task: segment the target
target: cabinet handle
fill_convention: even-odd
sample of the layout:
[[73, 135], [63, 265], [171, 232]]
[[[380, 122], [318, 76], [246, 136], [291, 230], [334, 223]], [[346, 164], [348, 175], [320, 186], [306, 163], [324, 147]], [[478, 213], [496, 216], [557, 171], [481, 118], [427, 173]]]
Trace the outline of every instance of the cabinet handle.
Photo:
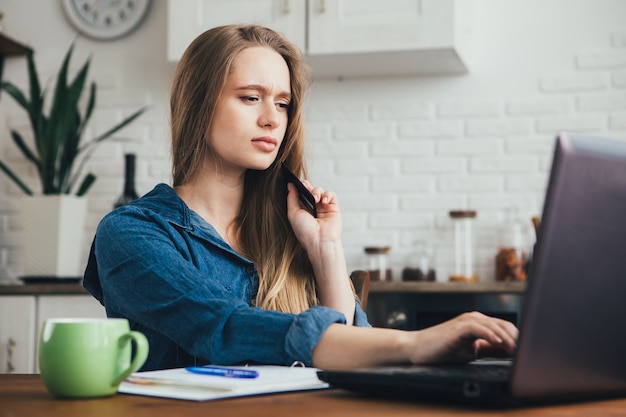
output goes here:
[[15, 367], [13, 363], [13, 357], [12, 359], [14, 349], [16, 345], [16, 343], [14, 339], [10, 338], [8, 339], [7, 348], [7, 362], [6, 364], [7, 374], [10, 374], [14, 372], [16, 368]]
[[318, 10], [320, 14], [322, 14], [326, 12], [325, 0], [319, 0], [319, 5]]
[[283, 13], [286, 15], [288, 15], [290, 12], [291, 11], [290, 6], [290, 0], [284, 0], [283, 3]]

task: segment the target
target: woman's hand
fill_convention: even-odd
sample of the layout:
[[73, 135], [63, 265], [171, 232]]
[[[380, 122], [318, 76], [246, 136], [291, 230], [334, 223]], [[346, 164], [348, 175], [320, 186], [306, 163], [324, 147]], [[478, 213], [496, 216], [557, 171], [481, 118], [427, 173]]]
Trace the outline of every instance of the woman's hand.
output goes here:
[[315, 249], [325, 243], [334, 243], [341, 242], [341, 217], [339, 207], [336, 196], [334, 192], [325, 190], [320, 187], [312, 187], [308, 181], [304, 180], [303, 183], [312, 194], [315, 200], [318, 217], [314, 217], [300, 204], [298, 191], [293, 184], [288, 183], [287, 209], [288, 217], [297, 238], [310, 254], [310, 249]]
[[314, 217], [301, 205], [296, 187], [288, 182], [287, 210], [288, 218], [296, 236], [305, 249], [312, 266], [317, 286], [318, 297], [321, 304], [343, 313], [348, 324], [352, 324], [354, 319], [355, 305], [355, 299], [349, 280], [341, 238], [341, 217], [339, 207], [335, 193], [319, 187], [312, 187], [308, 181], [303, 181], [304, 185], [311, 191], [315, 200], [318, 218]]
[[510, 357], [515, 352], [518, 330], [515, 325], [508, 321], [488, 316], [478, 312], [472, 312], [460, 315], [453, 319], [415, 333], [417, 340], [409, 355], [410, 361], [414, 363], [463, 363], [483, 357]]

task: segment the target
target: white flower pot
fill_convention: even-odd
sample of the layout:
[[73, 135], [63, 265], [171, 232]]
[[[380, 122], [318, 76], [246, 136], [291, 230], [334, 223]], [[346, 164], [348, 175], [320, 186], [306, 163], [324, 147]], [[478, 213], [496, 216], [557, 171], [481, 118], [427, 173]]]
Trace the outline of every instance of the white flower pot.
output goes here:
[[84, 268], [83, 255], [83, 240], [86, 214], [87, 210], [87, 198], [70, 195], [44, 195], [24, 197], [22, 204], [23, 238], [22, 242], [24, 266], [24, 276], [40, 276], [64, 278], [81, 276]]

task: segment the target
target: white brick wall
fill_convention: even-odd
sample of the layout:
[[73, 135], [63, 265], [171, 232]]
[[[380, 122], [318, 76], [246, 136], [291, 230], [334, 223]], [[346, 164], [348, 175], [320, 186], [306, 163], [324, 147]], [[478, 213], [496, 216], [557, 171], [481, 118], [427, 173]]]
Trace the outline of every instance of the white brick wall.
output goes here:
[[[528, 226], [529, 245], [533, 240], [530, 217], [540, 214], [555, 133], [560, 130], [576, 130], [626, 140], [626, 3], [621, 0], [576, 1], [554, 0], [547, 4], [540, 0], [481, 0], [477, 1], [474, 56], [469, 75], [450, 77], [418, 77], [374, 79], [315, 80], [306, 110], [312, 181], [337, 192], [344, 217], [344, 240], [350, 269], [365, 267], [364, 245], [392, 245], [391, 261], [397, 278], [415, 239], [425, 239], [435, 247], [439, 279], [446, 279], [450, 268], [452, 235], [448, 210], [468, 207], [478, 211], [475, 227], [480, 278], [492, 280], [498, 228], [508, 207], [515, 206]], [[89, 134], [98, 133], [140, 106], [149, 105], [151, 110], [121, 133], [132, 140], [103, 144], [88, 166], [99, 176], [90, 194], [88, 223], [86, 227], [85, 253], [96, 226], [122, 190], [123, 154], [137, 152], [137, 187], [140, 194], [149, 191], [156, 182], [169, 182], [168, 93], [174, 65], [165, 61], [166, 3], [157, 0], [145, 25], [135, 34], [116, 42], [102, 43], [78, 39], [74, 62], [77, 67], [89, 53], [93, 56], [91, 76], [98, 82], [100, 94]], [[32, 17], [27, 2], [0, 1], [5, 17], [4, 30], [35, 47], [41, 72], [52, 76], [74, 35], [56, 2], [37, 2], [43, 17]], [[21, 272], [19, 190], [0, 174], [0, 281], [14, 280]], [[0, 101], [0, 157], [37, 187], [32, 168], [26, 164], [10, 140], [8, 128], [26, 128], [28, 119], [4, 94]], [[24, 86], [25, 68], [23, 58], [6, 61], [3, 77]]]

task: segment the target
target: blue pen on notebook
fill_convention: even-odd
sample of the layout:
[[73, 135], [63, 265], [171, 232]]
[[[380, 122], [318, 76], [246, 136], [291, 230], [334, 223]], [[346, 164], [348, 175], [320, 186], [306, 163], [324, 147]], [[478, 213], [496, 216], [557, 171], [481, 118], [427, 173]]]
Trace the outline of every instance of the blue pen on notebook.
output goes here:
[[258, 378], [258, 372], [254, 370], [235, 369], [231, 368], [221, 367], [208, 365], [206, 366], [191, 366], [185, 368], [188, 372], [205, 375], [219, 376], [233, 378]]

